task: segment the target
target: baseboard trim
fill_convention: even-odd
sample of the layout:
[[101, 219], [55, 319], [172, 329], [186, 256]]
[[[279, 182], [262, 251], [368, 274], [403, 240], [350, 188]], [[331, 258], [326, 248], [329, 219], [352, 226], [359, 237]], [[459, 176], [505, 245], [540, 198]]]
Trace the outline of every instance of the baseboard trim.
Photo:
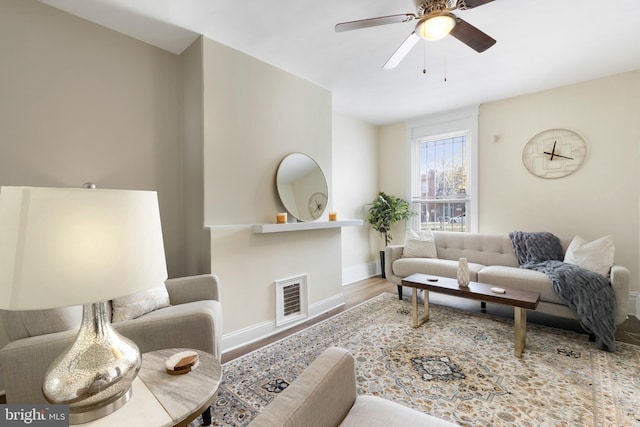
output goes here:
[[280, 332], [291, 328], [308, 321], [329, 311], [345, 305], [344, 295], [341, 293], [310, 305], [309, 308], [309, 316], [302, 319], [296, 322], [288, 323], [280, 327], [276, 327], [275, 319], [263, 322], [223, 335], [221, 341], [222, 354], [228, 352], [268, 337]]
[[380, 268], [379, 264], [374, 261], [368, 263], [351, 266], [342, 269], [342, 282], [343, 286], [357, 282], [380, 274]]

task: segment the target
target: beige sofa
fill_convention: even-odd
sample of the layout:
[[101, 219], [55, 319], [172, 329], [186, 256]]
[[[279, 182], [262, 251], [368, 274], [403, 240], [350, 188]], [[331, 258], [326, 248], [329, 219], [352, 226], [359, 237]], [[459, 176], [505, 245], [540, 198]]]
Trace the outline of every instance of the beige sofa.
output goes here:
[[[445, 277], [456, 278], [458, 262], [463, 257], [468, 259], [471, 280], [511, 289], [536, 291], [540, 293], [540, 301], [536, 311], [565, 318], [578, 319], [574, 311], [564, 304], [554, 292], [551, 280], [542, 272], [524, 269], [520, 269], [511, 240], [508, 235], [484, 233], [470, 233], [434, 231], [433, 234], [438, 258], [411, 258], [403, 257], [403, 245], [388, 245], [385, 250], [385, 270], [386, 278], [397, 285], [400, 298], [402, 298], [401, 279], [415, 273], [420, 273]], [[616, 308], [615, 319], [617, 325], [627, 319], [630, 271], [623, 266], [615, 265], [611, 268], [610, 279], [616, 298]], [[570, 242], [560, 239], [565, 250]]]
[[[208, 352], [220, 359], [220, 342], [222, 330], [222, 312], [219, 300], [219, 285], [217, 277], [211, 274], [166, 280], [166, 285], [171, 306], [155, 310], [134, 319], [113, 323], [114, 329], [135, 342], [143, 353], [172, 347], [191, 348]], [[62, 309], [27, 312], [5, 311], [0, 309], [0, 319], [11, 341], [0, 352], [0, 367], [4, 379], [7, 403], [46, 403], [41, 388], [46, 370], [52, 361], [74, 340], [81, 318], [81, 307], [70, 307]]]
[[250, 423], [249, 427], [333, 427], [337, 426], [370, 427], [408, 426], [415, 427], [452, 427], [457, 425], [375, 396], [356, 396], [355, 366], [353, 357], [347, 350], [335, 347], [331, 347], [326, 350], [306, 368], [294, 382], [278, 396]]

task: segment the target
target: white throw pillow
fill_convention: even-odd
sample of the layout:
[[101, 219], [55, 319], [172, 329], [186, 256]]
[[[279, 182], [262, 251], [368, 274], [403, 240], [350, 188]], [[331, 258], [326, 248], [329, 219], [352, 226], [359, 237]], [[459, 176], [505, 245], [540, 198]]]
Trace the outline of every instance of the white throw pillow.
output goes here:
[[409, 257], [413, 258], [417, 257], [430, 258], [437, 258], [437, 250], [435, 245], [434, 236], [430, 230], [421, 231], [419, 234], [409, 227], [406, 232], [403, 253], [403, 257]]
[[609, 278], [610, 270], [613, 264], [615, 250], [612, 236], [606, 236], [590, 242], [580, 236], [576, 236], [569, 245], [566, 252], [564, 262], [576, 265], [601, 274]]
[[163, 285], [130, 295], [112, 300], [112, 322], [116, 322], [133, 319], [160, 308], [165, 307], [170, 305], [169, 296], [165, 285]]

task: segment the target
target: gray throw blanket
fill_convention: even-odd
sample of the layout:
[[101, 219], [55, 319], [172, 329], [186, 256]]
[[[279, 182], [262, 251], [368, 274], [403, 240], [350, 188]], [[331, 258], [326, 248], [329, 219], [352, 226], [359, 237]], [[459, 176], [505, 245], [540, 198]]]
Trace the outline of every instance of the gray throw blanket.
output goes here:
[[558, 238], [550, 232], [532, 233], [516, 231], [509, 233], [520, 267], [542, 272], [551, 279], [554, 291], [569, 307], [575, 311], [584, 329], [595, 336], [598, 347], [608, 351], [615, 351], [615, 321], [614, 316], [616, 305], [614, 292], [608, 279], [602, 275], [572, 264], [563, 263], [564, 253]]

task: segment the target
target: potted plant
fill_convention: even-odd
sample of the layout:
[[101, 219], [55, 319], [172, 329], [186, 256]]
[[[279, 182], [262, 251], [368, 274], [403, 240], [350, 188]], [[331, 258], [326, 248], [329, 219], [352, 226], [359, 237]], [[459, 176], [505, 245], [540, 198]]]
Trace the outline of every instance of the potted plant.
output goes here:
[[[410, 218], [415, 213], [410, 210], [410, 206], [408, 202], [397, 197], [380, 192], [369, 208], [366, 220], [371, 224], [373, 229], [380, 233], [380, 237], [385, 239], [385, 248], [392, 239], [390, 231], [392, 225], [406, 219]], [[385, 278], [384, 250], [380, 250], [380, 259], [382, 275], [381, 277]]]

